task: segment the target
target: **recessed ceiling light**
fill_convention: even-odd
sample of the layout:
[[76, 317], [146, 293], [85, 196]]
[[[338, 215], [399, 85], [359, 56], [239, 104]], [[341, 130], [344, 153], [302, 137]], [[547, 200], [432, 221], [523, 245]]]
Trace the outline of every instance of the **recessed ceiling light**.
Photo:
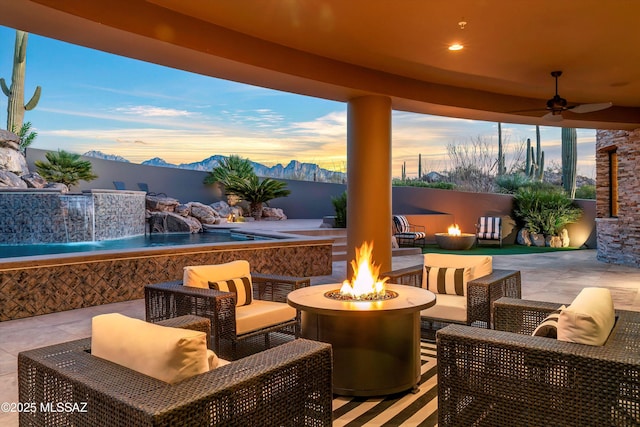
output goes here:
[[454, 43], [449, 46], [448, 49], [452, 51], [457, 51], [462, 50], [464, 46], [463, 45], [458, 43]]

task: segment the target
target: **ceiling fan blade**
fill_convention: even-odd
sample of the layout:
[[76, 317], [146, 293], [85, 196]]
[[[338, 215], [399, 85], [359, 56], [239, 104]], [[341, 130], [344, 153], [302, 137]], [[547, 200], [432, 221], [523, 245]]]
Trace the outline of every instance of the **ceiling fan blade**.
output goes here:
[[608, 108], [612, 106], [612, 102], [607, 102], [603, 103], [595, 103], [578, 105], [573, 107], [570, 107], [569, 110], [574, 113], [588, 113], [603, 110]]
[[543, 118], [541, 119], [554, 122], [559, 122], [563, 120], [563, 118], [561, 114], [553, 114], [553, 112], [550, 112], [548, 113], [541, 117]]

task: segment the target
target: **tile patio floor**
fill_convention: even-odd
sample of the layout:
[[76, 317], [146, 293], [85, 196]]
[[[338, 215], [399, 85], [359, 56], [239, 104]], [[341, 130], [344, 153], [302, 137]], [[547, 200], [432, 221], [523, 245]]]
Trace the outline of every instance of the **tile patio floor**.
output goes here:
[[[592, 286], [607, 287], [611, 289], [615, 308], [640, 311], [640, 269], [631, 267], [603, 263], [596, 260], [596, 250], [575, 251], [528, 255], [493, 256], [493, 267], [500, 269], [519, 269], [522, 273], [522, 293], [524, 299], [569, 303], [583, 287]], [[133, 317], [144, 318], [144, 300], [130, 301], [56, 313], [11, 321], [0, 322], [0, 402], [17, 402], [17, 356], [20, 351], [90, 336], [90, 320], [94, 315], [113, 312], [117, 312]], [[288, 220], [282, 222], [246, 224], [245, 228], [266, 228], [280, 231], [318, 228], [321, 220]], [[341, 282], [345, 277], [346, 261], [333, 263], [333, 275], [312, 278], [312, 284]], [[421, 263], [421, 255], [393, 257], [393, 269], [405, 267]], [[0, 412], [0, 427], [17, 426], [17, 414]]]

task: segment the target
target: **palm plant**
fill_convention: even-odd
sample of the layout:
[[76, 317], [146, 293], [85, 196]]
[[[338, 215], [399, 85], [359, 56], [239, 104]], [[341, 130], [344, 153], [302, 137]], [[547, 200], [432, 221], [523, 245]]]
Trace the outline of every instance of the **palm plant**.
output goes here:
[[243, 179], [248, 178], [255, 175], [252, 163], [249, 159], [243, 158], [237, 155], [232, 155], [221, 160], [218, 166], [212, 169], [212, 171], [205, 177], [204, 182], [205, 184], [210, 185], [217, 183], [222, 184], [228, 193], [228, 187], [230, 176], [236, 176]]
[[286, 188], [287, 184], [283, 181], [279, 181], [269, 178], [264, 178], [261, 182], [255, 173], [247, 178], [242, 178], [234, 174], [230, 174], [226, 186], [226, 191], [237, 195], [250, 204], [250, 209], [251, 215], [256, 219], [261, 219], [263, 204], [267, 203], [271, 200], [277, 198], [287, 196], [292, 192]]
[[92, 173], [92, 166], [91, 162], [85, 160], [81, 160], [79, 154], [71, 153], [59, 149], [57, 152], [48, 152], [45, 156], [48, 162], [38, 160], [34, 162], [39, 174], [48, 181], [62, 183], [70, 187], [77, 184], [80, 180], [89, 181], [96, 179], [98, 176]]

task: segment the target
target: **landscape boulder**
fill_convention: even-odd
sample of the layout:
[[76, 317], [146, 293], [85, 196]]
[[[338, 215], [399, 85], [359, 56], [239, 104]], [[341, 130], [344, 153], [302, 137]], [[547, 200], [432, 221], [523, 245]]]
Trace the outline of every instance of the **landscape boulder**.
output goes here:
[[560, 237], [562, 243], [562, 247], [569, 247], [570, 244], [570, 240], [568, 231], [565, 227], [561, 230]]
[[531, 246], [532, 243], [530, 238], [530, 234], [528, 230], [524, 228], [520, 229], [517, 235], [517, 243], [521, 245], [530, 246]]
[[218, 216], [224, 218], [228, 218], [230, 215], [238, 218], [243, 216], [243, 208], [239, 205], [230, 205], [223, 201], [219, 201], [209, 205], [217, 212]]
[[187, 204], [190, 208], [190, 215], [198, 219], [201, 223], [206, 224], [215, 224], [218, 222], [219, 216], [217, 212], [210, 206], [197, 202], [191, 202]]
[[182, 216], [173, 212], [163, 212], [155, 211], [150, 213], [149, 219], [148, 219], [151, 232], [156, 233], [186, 232], [193, 233], [198, 233], [202, 231], [202, 225], [196, 218], [189, 216]]
[[43, 177], [36, 172], [31, 172], [21, 176], [21, 178], [26, 184], [28, 188], [43, 188], [49, 183]]
[[27, 188], [27, 183], [22, 180], [19, 176], [12, 172], [4, 170], [0, 170], [0, 187], [5, 188]]
[[282, 209], [278, 208], [264, 207], [262, 211], [262, 218], [265, 220], [283, 220], [287, 219], [287, 217], [284, 213]]
[[180, 204], [178, 200], [167, 196], [151, 195], [148, 194], [146, 197], [146, 208], [151, 211], [164, 212], [174, 212], [176, 208]]
[[42, 188], [57, 190], [63, 193], [67, 193], [70, 191], [69, 190], [68, 186], [62, 183], [49, 182]]
[[189, 205], [181, 204], [179, 204], [175, 209], [175, 213], [182, 216], [187, 217], [185, 216], [190, 216], [191, 212], [191, 209]]
[[13, 133], [5, 130], [0, 130], [0, 170], [12, 172], [19, 176], [26, 174], [29, 172], [25, 156], [20, 152], [19, 145], [19, 137]]

